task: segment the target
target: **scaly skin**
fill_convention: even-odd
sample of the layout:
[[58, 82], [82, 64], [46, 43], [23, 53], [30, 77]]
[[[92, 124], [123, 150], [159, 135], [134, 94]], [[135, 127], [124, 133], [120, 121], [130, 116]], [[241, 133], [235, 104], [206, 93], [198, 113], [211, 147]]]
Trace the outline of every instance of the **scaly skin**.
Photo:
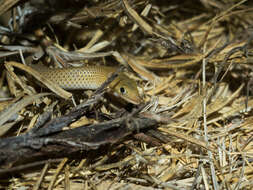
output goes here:
[[[75, 67], [59, 69], [60, 68], [54, 69], [48, 69], [42, 68], [44, 69], [39, 70], [42, 75], [52, 81], [56, 83], [63, 88], [67, 90], [84, 89], [96, 89], [100, 87], [112, 73], [116, 71], [117, 68], [113, 67], [99, 66], [88, 66], [84, 67]], [[123, 98], [125, 100], [134, 104], [138, 104], [142, 102], [138, 91], [136, 82], [128, 77], [123, 73], [119, 73], [118, 77], [109, 85], [110, 90], [115, 96]]]

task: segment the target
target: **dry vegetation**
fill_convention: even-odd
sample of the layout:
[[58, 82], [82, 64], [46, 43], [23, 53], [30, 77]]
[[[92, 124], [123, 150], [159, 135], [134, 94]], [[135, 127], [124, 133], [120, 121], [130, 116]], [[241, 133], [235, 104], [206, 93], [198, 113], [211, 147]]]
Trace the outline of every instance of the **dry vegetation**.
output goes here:
[[[66, 0], [41, 1], [1, 0], [0, 9], [0, 128], [0, 187], [6, 189], [164, 189], [253, 189], [253, 100], [252, 96], [253, 30], [253, 2], [245, 0], [188, 0], [184, 1], [126, 0], [78, 0], [74, 1]], [[139, 90], [143, 99], [143, 104], [136, 106], [115, 105], [111, 100], [103, 98], [103, 87], [96, 93], [89, 91], [67, 92], [57, 86], [51, 85], [41, 80], [40, 75], [25, 65], [37, 64], [42, 63], [50, 67], [86, 65], [88, 64], [124, 66], [130, 77], [137, 81]], [[28, 141], [17, 142], [14, 147], [13, 142], [38, 129], [45, 129], [61, 125], [60, 131], [46, 132], [42, 130], [44, 136], [34, 135], [44, 141], [41, 145]], [[91, 137], [88, 130], [88, 140], [78, 136], [71, 131], [86, 130], [88, 126], [95, 130], [101, 130], [101, 125], [106, 129]], [[81, 108], [74, 106], [72, 94], [77, 104], [84, 103]], [[44, 82], [47, 88], [41, 88], [36, 81]], [[27, 159], [35, 154], [41, 158]], [[114, 124], [121, 128], [115, 130]], [[70, 135], [67, 141], [64, 135]]]

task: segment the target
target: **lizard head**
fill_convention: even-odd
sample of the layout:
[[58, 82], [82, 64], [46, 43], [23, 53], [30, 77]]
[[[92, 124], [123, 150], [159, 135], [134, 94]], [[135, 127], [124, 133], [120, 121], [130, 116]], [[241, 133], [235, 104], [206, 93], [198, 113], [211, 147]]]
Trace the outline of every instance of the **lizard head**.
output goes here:
[[110, 87], [112, 90], [114, 96], [119, 97], [130, 103], [135, 104], [140, 104], [142, 101], [137, 88], [137, 84], [134, 80], [129, 78], [129, 77], [122, 73], [120, 73], [114, 80], [110, 85]]

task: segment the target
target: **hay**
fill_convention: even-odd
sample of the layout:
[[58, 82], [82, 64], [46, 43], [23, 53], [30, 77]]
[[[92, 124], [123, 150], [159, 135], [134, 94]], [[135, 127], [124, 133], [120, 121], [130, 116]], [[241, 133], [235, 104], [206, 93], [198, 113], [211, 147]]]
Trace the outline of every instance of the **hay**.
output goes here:
[[[253, 154], [252, 75], [253, 3], [247, 0], [237, 1], [229, 0], [215, 1], [150, 1], [146, 0], [74, 1], [34, 1], [2, 0], [0, 7], [0, 125], [1, 144], [0, 165], [0, 188], [7, 189], [169, 189], [253, 189]], [[95, 94], [89, 91], [68, 92], [49, 82], [50, 89], [38, 86], [38, 80], [43, 80], [40, 75], [22, 64], [30, 65], [34, 63], [42, 63], [50, 67], [86, 65], [103, 65], [124, 66], [129, 76], [137, 81], [139, 90], [143, 98], [143, 105], [129, 107], [114, 105], [112, 100], [105, 98], [103, 93]], [[8, 149], [11, 145], [3, 145], [7, 138], [29, 134], [42, 126], [57, 126], [61, 121], [61, 133], [57, 130], [52, 132], [61, 134], [43, 135], [49, 144], [17, 145], [24, 151], [29, 149], [30, 155], [39, 154], [44, 158], [29, 160], [19, 160], [20, 152]], [[97, 126], [112, 127], [98, 132], [88, 144], [76, 143], [74, 137], [78, 137], [78, 133], [71, 139], [67, 131], [79, 131], [78, 127], [92, 126], [97, 130]], [[55, 148], [64, 144], [73, 147], [73, 156], [71, 151]], [[61, 135], [68, 135], [68, 139], [61, 139]], [[74, 104], [83, 105], [75, 108]], [[13, 155], [17, 160], [11, 159]]]

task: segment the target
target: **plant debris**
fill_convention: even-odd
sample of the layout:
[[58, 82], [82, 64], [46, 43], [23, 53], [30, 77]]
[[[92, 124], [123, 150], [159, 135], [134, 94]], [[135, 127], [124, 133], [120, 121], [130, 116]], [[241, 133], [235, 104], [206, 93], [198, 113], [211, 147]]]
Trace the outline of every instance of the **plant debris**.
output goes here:
[[[253, 100], [252, 96], [253, 30], [253, 2], [245, 0], [235, 1], [231, 0], [193, 1], [110, 0], [70, 1], [66, 0], [36, 1], [2, 0], [0, 7], [0, 148], [0, 189], [7, 189], [152, 189], [229, 189], [253, 189]], [[120, 68], [95, 91], [87, 90], [66, 91], [54, 82], [42, 76], [39, 70], [34, 70], [32, 66], [41, 64], [51, 68], [74, 67], [92, 65], [104, 65]], [[124, 72], [137, 83], [143, 102], [137, 105], [119, 101], [107, 95], [107, 87], [117, 76], [119, 72]]]

